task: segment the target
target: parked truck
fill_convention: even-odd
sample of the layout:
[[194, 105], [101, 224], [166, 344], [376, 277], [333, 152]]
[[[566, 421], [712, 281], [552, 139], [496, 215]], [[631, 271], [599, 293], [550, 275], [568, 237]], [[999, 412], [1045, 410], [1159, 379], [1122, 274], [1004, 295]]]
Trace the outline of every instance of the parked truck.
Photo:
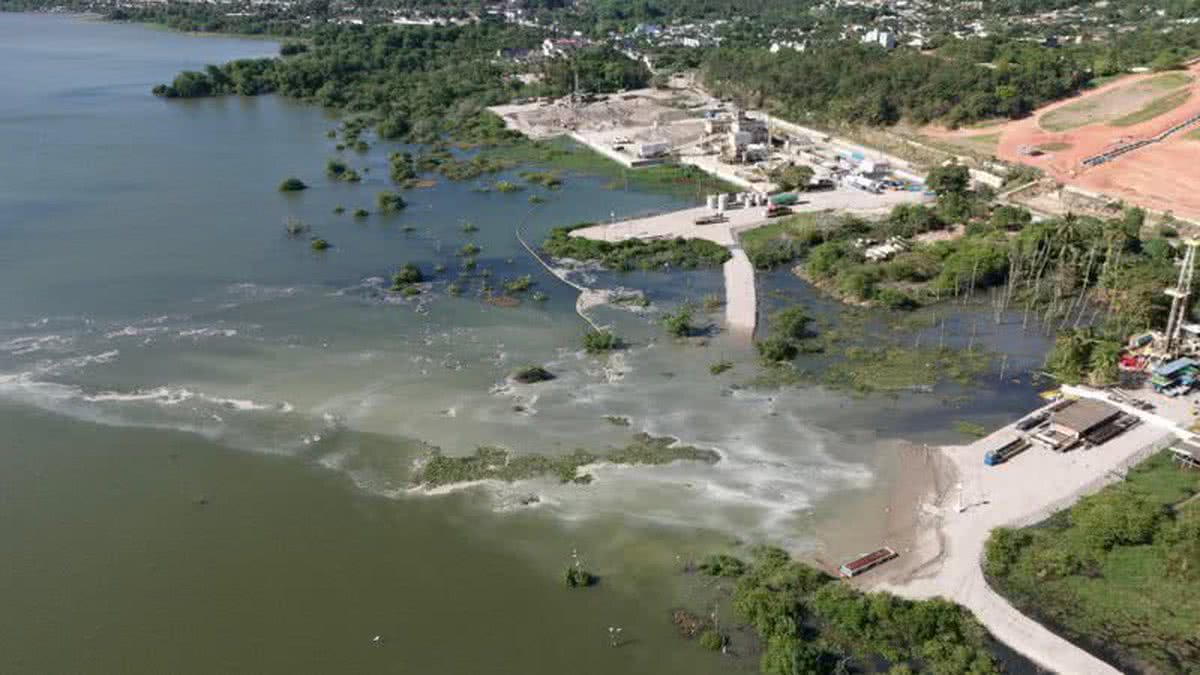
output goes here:
[[1017, 438], [998, 448], [986, 452], [984, 456], [984, 464], [988, 466], [995, 466], [1003, 463], [1030, 447], [1030, 443], [1023, 438]]

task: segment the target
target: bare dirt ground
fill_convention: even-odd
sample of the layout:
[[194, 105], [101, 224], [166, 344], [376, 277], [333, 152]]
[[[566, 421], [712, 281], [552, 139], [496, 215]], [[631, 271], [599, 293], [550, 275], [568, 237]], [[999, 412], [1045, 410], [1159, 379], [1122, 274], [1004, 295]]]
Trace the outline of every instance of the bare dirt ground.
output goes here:
[[562, 99], [551, 102], [496, 106], [490, 109], [514, 127], [534, 139], [557, 136], [569, 131], [594, 133], [609, 132], [618, 136], [644, 136], [635, 140], [681, 140], [673, 138], [649, 138], [655, 130], [673, 134], [686, 132], [670, 129], [673, 125], [693, 119], [697, 119], [695, 125], [703, 135], [703, 124], [695, 110], [715, 104], [712, 100], [692, 90], [674, 89], [670, 90], [642, 89], [620, 94], [609, 95], [600, 100], [585, 104], [574, 104]]
[[[989, 128], [989, 132], [1001, 134], [995, 155], [1003, 160], [1036, 166], [1056, 181], [1105, 194], [1145, 208], [1170, 212], [1182, 218], [1200, 221], [1200, 175], [1195, 168], [1200, 159], [1200, 144], [1187, 138], [1187, 133], [1179, 133], [1162, 142], [1139, 149], [1098, 167], [1084, 168], [1082, 160], [1124, 143], [1151, 137], [1191, 117], [1200, 113], [1200, 63], [1190, 66], [1192, 96], [1183, 104], [1152, 119], [1125, 127], [1115, 127], [1103, 122], [1091, 123], [1069, 131], [1055, 132], [1043, 130], [1041, 120], [1048, 115], [1094, 97], [1110, 99], [1117, 90], [1138, 91], [1131, 86], [1163, 75], [1155, 73], [1125, 77], [1075, 97], [1046, 106], [1030, 117]], [[928, 126], [921, 133], [934, 139], [959, 140], [979, 135], [979, 129], [948, 130]], [[1057, 148], [1038, 156], [1031, 156], [1022, 150], [1038, 148]]]

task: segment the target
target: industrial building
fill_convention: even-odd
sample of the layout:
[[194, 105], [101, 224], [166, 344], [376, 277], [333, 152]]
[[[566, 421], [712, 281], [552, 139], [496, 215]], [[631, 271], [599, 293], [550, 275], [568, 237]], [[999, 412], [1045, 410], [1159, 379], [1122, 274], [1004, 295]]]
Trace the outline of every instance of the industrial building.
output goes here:
[[[1116, 407], [1104, 402], [1091, 399], [1074, 400], [1051, 413], [1049, 425], [1033, 434], [1033, 438], [1046, 445], [1051, 449], [1060, 452], [1068, 450], [1083, 442], [1096, 445], [1110, 439], [1115, 433], [1108, 435], [1111, 426], [1123, 418], [1123, 413]], [[1118, 432], [1128, 427], [1119, 428], [1113, 427]]]

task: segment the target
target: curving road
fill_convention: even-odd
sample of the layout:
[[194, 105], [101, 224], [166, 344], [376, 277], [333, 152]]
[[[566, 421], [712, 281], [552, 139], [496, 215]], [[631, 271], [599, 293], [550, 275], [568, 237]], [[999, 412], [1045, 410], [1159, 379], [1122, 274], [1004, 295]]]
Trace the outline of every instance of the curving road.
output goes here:
[[[942, 543], [914, 553], [908, 564], [917, 570], [911, 578], [882, 584], [888, 591], [915, 599], [942, 596], [966, 606], [995, 637], [1044, 668], [1066, 675], [1117, 675], [1120, 671], [1059, 636], [1015, 608], [987, 584], [982, 569], [984, 547], [991, 530], [998, 527], [1021, 527], [1038, 522], [1122, 477], [1125, 470], [1171, 442], [1181, 429], [1172, 420], [1125, 406], [1119, 407], [1142, 418], [1143, 423], [1098, 448], [1058, 454], [1035, 446], [1001, 466], [987, 467], [982, 464], [983, 453], [1015, 433], [1010, 425], [968, 446], [944, 447], [942, 451], [952, 464], [962, 490], [953, 489], [940, 510], [927, 505], [924, 510], [938, 521], [938, 541]], [[1078, 387], [1072, 394], [1101, 398], [1096, 391]]]

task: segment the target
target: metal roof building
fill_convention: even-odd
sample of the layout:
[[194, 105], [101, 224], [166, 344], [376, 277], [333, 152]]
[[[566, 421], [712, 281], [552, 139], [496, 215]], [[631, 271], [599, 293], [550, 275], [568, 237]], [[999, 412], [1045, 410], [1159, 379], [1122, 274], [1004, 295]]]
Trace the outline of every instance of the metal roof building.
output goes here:
[[1181, 373], [1189, 368], [1193, 368], [1197, 366], [1197, 362], [1191, 358], [1183, 357], [1162, 365], [1154, 369], [1154, 375], [1165, 378], [1171, 378]]
[[1107, 403], [1091, 399], [1082, 399], [1053, 413], [1051, 420], [1051, 425], [1054, 430], [1067, 436], [1078, 438], [1104, 424], [1113, 420], [1121, 414], [1119, 409]]

